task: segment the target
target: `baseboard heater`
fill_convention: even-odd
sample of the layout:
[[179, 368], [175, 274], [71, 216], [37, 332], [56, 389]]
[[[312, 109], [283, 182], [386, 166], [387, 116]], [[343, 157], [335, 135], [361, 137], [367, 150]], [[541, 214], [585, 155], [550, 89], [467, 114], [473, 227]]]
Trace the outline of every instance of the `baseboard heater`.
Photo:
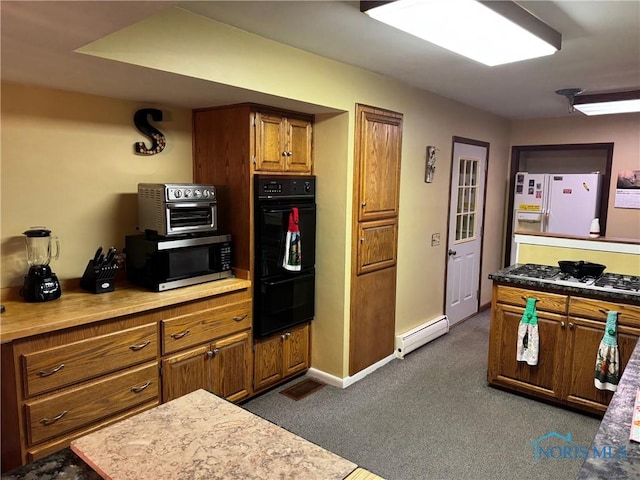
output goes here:
[[405, 355], [413, 351], [431, 341], [449, 332], [449, 323], [447, 315], [442, 315], [402, 334], [395, 337], [395, 353], [396, 357], [403, 359]]

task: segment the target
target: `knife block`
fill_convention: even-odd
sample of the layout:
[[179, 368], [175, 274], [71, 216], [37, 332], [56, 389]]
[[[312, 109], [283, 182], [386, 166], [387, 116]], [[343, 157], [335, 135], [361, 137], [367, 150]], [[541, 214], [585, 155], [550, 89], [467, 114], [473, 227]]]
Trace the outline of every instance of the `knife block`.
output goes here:
[[114, 291], [114, 282], [115, 274], [118, 268], [117, 265], [97, 266], [93, 259], [88, 262], [81, 280], [80, 284], [83, 289], [97, 294]]

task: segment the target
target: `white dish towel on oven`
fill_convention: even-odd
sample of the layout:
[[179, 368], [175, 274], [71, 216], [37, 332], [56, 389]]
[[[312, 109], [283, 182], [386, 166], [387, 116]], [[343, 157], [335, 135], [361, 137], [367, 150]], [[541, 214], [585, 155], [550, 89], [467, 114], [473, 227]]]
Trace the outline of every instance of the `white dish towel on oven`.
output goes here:
[[522, 316], [518, 329], [517, 349], [516, 350], [517, 361], [521, 361], [525, 362], [529, 365], [534, 366], [538, 364], [539, 346], [539, 336], [536, 306], [536, 299], [529, 297], [526, 304], [525, 310]]

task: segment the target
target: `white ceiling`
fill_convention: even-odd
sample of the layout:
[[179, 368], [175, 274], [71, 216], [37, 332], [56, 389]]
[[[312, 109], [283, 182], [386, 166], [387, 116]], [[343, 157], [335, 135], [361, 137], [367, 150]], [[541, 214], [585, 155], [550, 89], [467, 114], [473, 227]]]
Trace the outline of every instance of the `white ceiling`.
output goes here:
[[[301, 49], [398, 79], [408, 84], [508, 118], [542, 118], [568, 115], [567, 100], [553, 93], [559, 88], [578, 87], [590, 93], [640, 89], [640, 1], [523, 1], [519, 3], [562, 34], [562, 50], [552, 56], [495, 67], [487, 67], [379, 23], [359, 11], [359, 1], [228, 1], [220, 2], [198, 1], [123, 1], [37, 2], [4, 0], [0, 3], [1, 27], [1, 79], [127, 99], [164, 104], [169, 93], [173, 104], [190, 108], [245, 101], [272, 103], [276, 100], [263, 95], [201, 80], [74, 53], [75, 49], [164, 9], [177, 6], [230, 25]], [[300, 108], [277, 98], [279, 106]]]

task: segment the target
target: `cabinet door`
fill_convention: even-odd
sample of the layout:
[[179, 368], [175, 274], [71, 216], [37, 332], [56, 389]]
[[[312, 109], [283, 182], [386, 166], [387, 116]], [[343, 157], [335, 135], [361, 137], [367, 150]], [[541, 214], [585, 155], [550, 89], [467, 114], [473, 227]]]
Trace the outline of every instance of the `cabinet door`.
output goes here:
[[283, 377], [283, 347], [284, 335], [278, 334], [256, 342], [254, 354], [254, 388], [256, 391], [267, 387], [280, 381]]
[[397, 219], [394, 218], [389, 220], [385, 220], [359, 223], [358, 253], [357, 258], [358, 266], [357, 275], [393, 266], [396, 264], [397, 243]]
[[251, 353], [252, 353], [250, 332], [245, 331], [219, 340], [212, 345], [213, 357], [213, 393], [235, 403], [251, 395]]
[[310, 121], [289, 118], [287, 121], [287, 137], [288, 143], [285, 155], [285, 167], [287, 172], [306, 173], [311, 173], [312, 165], [312, 125]]
[[286, 157], [285, 150], [287, 133], [284, 118], [279, 115], [260, 113], [256, 113], [256, 158], [255, 171], [261, 171], [280, 172], [284, 171]]
[[196, 390], [201, 389], [212, 390], [210, 362], [208, 360], [210, 350], [208, 344], [174, 355], [162, 360], [162, 382], [163, 402], [167, 402]]
[[358, 221], [372, 220], [398, 216], [401, 144], [402, 140], [402, 115], [391, 112], [380, 111], [369, 107], [359, 106], [356, 129], [359, 133], [356, 148], [356, 160], [359, 165], [357, 183], [359, 188], [358, 195]]
[[[568, 343], [564, 363], [564, 382], [565, 389], [564, 396], [568, 404], [584, 410], [600, 414], [604, 413], [614, 393], [597, 389], [594, 384], [595, 366], [598, 348], [604, 334], [604, 323], [569, 316], [568, 331]], [[619, 326], [617, 334], [620, 359], [620, 375], [622, 373], [640, 336], [640, 330], [623, 326]]]
[[285, 377], [307, 369], [309, 366], [309, 324], [304, 325], [290, 330], [285, 333], [285, 338], [283, 344], [284, 374]]
[[562, 316], [538, 311], [539, 343], [539, 354], [538, 365], [530, 366], [525, 362], [516, 361], [517, 331], [524, 309], [517, 307], [497, 304], [492, 313], [489, 355], [489, 383], [508, 387], [523, 392], [533, 394], [540, 397], [557, 400], [561, 398], [563, 349], [565, 344], [565, 336], [566, 323]]

